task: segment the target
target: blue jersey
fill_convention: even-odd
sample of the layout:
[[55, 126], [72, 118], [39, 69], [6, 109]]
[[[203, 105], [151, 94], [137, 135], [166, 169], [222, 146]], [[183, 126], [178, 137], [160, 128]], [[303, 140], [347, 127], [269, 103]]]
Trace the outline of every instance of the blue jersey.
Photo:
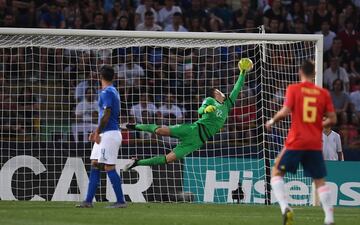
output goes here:
[[102, 90], [101, 91], [99, 95], [99, 102], [98, 100], [99, 108], [99, 122], [100, 124], [100, 120], [103, 116], [104, 110], [107, 108], [111, 108], [111, 114], [108, 122], [101, 132], [102, 133], [112, 130], [119, 130], [119, 125], [120, 105], [120, 97], [118, 92], [115, 87], [111, 85]]

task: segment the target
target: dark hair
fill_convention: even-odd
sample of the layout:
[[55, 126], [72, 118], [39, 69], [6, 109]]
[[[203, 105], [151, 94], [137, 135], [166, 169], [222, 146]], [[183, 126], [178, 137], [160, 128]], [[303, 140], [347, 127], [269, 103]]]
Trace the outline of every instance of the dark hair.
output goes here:
[[173, 15], [173, 17], [177, 16], [182, 17], [182, 14], [179, 12], [175, 12]]
[[150, 11], [146, 11], [144, 15], [145, 17], [148, 16], [153, 16], [154, 15], [152, 11], [148, 10]]
[[350, 24], [354, 25], [355, 24], [353, 20], [353, 18], [349, 17], [351, 18], [348, 18], [346, 19], [344, 24], [346, 25]]
[[313, 77], [315, 74], [315, 65], [313, 61], [311, 60], [306, 60], [302, 63], [301, 68], [301, 69], [305, 76], [309, 77]]
[[107, 65], [103, 65], [105, 66], [102, 66], [100, 70], [100, 74], [102, 79], [110, 82], [113, 80], [114, 76], [114, 70], [111, 66]]
[[326, 19], [325, 19], [321, 21], [321, 25], [323, 25], [324, 23], [328, 23], [326, 24], [330, 25], [330, 21]]
[[91, 94], [96, 93], [96, 90], [94, 88], [90, 87], [86, 88], [85, 94], [86, 93], [88, 93], [88, 91], [91, 91]]
[[210, 97], [214, 98], [215, 97], [214, 93], [216, 89], [217, 88], [211, 88], [207, 89], [206, 93], [206, 97]]
[[332, 84], [333, 86], [333, 90], [336, 82], [340, 82], [341, 89], [339, 90], [342, 91], [343, 91], [344, 87], [344, 84], [342, 80], [338, 78], [339, 79], [335, 79]]
[[337, 37], [334, 37], [333, 41], [343, 41], [339, 38], [341, 37], [335, 36]]
[[97, 11], [99, 12], [96, 12], [94, 18], [98, 16], [102, 16], [100, 17], [104, 18], [104, 16], [101, 12]]

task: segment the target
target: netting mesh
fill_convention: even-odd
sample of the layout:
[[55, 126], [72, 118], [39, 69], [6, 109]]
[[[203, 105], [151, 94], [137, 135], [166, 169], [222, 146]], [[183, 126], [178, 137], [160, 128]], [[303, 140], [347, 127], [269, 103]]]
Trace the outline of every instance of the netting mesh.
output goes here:
[[[282, 146], [289, 126], [289, 120], [279, 123], [271, 133], [265, 133], [263, 125], [281, 106], [284, 99], [284, 92], [288, 84], [298, 81], [297, 71], [302, 60], [315, 58], [315, 41], [301, 41], [295, 42], [230, 40], [125, 38], [109, 37], [39, 35], [0, 35], [1, 128], [0, 183], [0, 199], [39, 200], [82, 200], [86, 192], [90, 162], [91, 143], [87, 141], [88, 134], [96, 128], [98, 115], [97, 96], [100, 87], [98, 69], [105, 64], [112, 65], [117, 75], [115, 83], [121, 97], [121, 113], [120, 122], [155, 123], [161, 125], [170, 125], [195, 122], [199, 117], [197, 111], [208, 88], [215, 87], [226, 93], [230, 93], [238, 76], [237, 62], [240, 58], [249, 57], [254, 61], [254, 69], [248, 74], [245, 84], [224, 128], [197, 151], [180, 161], [162, 166], [138, 167], [133, 172], [121, 172], [126, 199], [139, 202], [146, 201], [165, 201], [232, 202], [241, 187], [246, 196], [242, 201], [248, 203], [265, 203], [269, 169]], [[160, 137], [144, 132], [122, 131], [123, 141], [117, 166], [118, 172], [133, 157], [144, 158], [168, 153], [177, 143], [177, 139]], [[309, 204], [310, 180], [303, 178], [301, 169], [297, 175], [288, 177], [288, 189], [293, 192], [293, 204]], [[98, 201], [115, 200], [110, 185], [104, 174], [96, 197]], [[293, 183], [295, 178], [301, 183]]]

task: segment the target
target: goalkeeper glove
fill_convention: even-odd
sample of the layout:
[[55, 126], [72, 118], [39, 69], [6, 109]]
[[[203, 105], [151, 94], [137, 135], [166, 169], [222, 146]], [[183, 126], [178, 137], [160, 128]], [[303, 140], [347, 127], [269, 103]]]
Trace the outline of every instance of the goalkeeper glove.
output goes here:
[[216, 110], [216, 107], [212, 105], [207, 106], [204, 110], [204, 113], [208, 113], [213, 112]]
[[239, 68], [241, 72], [247, 72], [253, 69], [253, 63], [251, 59], [247, 58], [242, 58], [238, 63]]

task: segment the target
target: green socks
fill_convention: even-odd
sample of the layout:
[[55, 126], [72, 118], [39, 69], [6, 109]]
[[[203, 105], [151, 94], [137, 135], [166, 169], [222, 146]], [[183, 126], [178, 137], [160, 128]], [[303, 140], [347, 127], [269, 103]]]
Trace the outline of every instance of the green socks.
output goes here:
[[137, 166], [146, 166], [161, 165], [166, 164], [166, 156], [158, 156], [156, 157], [149, 158], [147, 159], [143, 159], [136, 162]]
[[135, 127], [138, 130], [144, 131], [152, 133], [155, 133], [156, 130], [159, 126], [155, 124], [136, 124]]
[[[143, 159], [136, 162], [137, 166], [146, 166], [161, 165], [166, 164], [166, 156], [158, 156], [156, 157], [149, 158], [147, 159]], [[144, 131], [152, 133], [155, 133], [156, 130], [159, 126], [155, 124], [138, 124], [134, 127], [138, 130]]]

